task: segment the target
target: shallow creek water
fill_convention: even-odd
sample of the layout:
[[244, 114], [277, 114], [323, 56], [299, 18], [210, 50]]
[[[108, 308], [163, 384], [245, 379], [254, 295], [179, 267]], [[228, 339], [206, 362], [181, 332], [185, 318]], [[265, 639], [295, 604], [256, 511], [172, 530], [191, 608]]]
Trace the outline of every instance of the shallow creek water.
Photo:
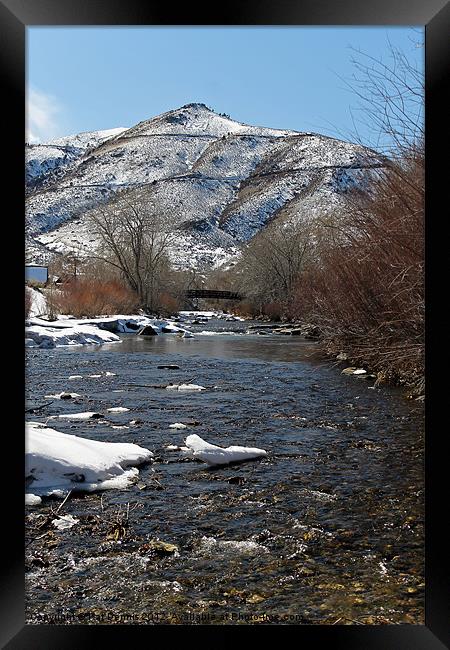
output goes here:
[[[243, 334], [248, 324], [212, 322], [191, 329], [235, 333], [200, 335], [188, 340], [169, 335], [154, 337], [123, 335], [121, 344], [27, 351], [27, 399], [42, 404], [45, 395], [63, 391], [79, 392], [81, 398], [69, 401], [57, 400], [27, 419], [45, 422], [49, 416], [77, 411], [101, 411], [114, 406], [126, 406], [130, 411], [87, 422], [49, 420], [48, 425], [61, 431], [103, 441], [136, 443], [155, 452], [154, 462], [140, 469], [139, 481], [127, 490], [70, 496], [62, 511], [79, 519], [79, 523], [66, 531], [42, 527], [43, 519], [62, 502], [48, 499], [41, 507], [26, 508], [26, 617], [28, 623], [109, 623], [240, 624], [246, 623], [323, 624], [424, 623], [423, 526], [423, 404], [406, 400], [399, 390], [373, 387], [373, 381], [340, 374], [341, 368], [319, 357], [314, 343], [290, 336]], [[179, 452], [166, 450], [167, 444], [181, 445], [189, 432], [221, 446], [242, 445], [267, 449], [268, 458], [217, 469], [183, 458]], [[208, 388], [200, 393], [178, 393], [153, 386], [190, 381]], [[177, 546], [177, 551], [151, 548], [155, 539]], [[183, 432], [167, 428], [174, 422], [191, 423]], [[177, 364], [180, 369], [157, 369], [161, 364]], [[106, 370], [116, 375], [87, 379]], [[84, 379], [68, 380], [70, 375], [82, 375]]]

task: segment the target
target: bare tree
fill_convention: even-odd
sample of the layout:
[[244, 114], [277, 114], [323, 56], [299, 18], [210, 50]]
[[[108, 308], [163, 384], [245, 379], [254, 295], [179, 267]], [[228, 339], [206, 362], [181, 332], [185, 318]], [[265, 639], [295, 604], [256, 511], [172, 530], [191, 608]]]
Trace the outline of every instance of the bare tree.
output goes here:
[[[400, 49], [389, 43], [389, 52], [388, 59], [384, 61], [359, 50], [353, 50], [351, 61], [354, 70], [351, 78], [344, 81], [356, 100], [356, 106], [351, 110], [354, 128], [354, 135], [361, 144], [371, 145], [376, 149], [394, 158], [407, 157], [423, 151], [424, 137], [424, 61], [418, 66]], [[365, 128], [371, 141], [366, 143], [359, 134], [361, 127]], [[418, 42], [413, 45], [424, 52], [423, 42]]]
[[374, 137], [374, 147], [391, 155], [384, 167], [374, 172], [369, 183], [349, 193], [345, 212], [320, 219], [322, 226], [328, 232], [314, 264], [309, 268], [303, 283], [297, 290], [298, 310], [306, 311], [308, 318], [321, 328], [328, 350], [334, 354], [344, 349], [355, 364], [364, 364], [379, 373], [379, 378], [408, 383], [418, 392], [423, 392], [424, 350], [424, 186], [423, 71], [415, 67], [406, 54], [391, 46], [389, 62], [381, 61], [359, 51], [353, 60], [355, 73], [348, 85], [359, 101], [359, 120]]
[[288, 222], [275, 221], [267, 227], [252, 240], [243, 253], [243, 257], [236, 270], [240, 274], [243, 292], [261, 305], [270, 302], [279, 302], [284, 304], [287, 310], [293, 291], [305, 266], [313, 253], [315, 240], [313, 225], [297, 220]]
[[170, 267], [168, 251], [175, 238], [175, 226], [173, 214], [159, 207], [151, 190], [144, 188], [119, 194], [109, 203], [98, 207], [89, 213], [88, 218], [92, 232], [98, 237], [101, 243], [97, 253], [90, 257], [99, 258], [118, 270], [130, 288], [138, 294], [142, 307], [151, 312], [158, 308], [158, 296], [164, 284], [164, 279]]

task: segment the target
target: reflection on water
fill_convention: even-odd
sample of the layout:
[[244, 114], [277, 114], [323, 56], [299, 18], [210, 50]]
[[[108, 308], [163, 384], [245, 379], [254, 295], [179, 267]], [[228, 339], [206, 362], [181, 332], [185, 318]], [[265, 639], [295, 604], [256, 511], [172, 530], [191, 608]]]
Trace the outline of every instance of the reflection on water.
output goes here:
[[[75, 611], [99, 619], [107, 612], [137, 615], [140, 622], [194, 623], [199, 621], [216, 623], [266, 622], [282, 615], [291, 623], [423, 623], [423, 405], [406, 401], [397, 390], [375, 389], [368, 380], [340, 375], [340, 370], [317, 356], [316, 345], [296, 337], [226, 334], [180, 339], [171, 335], [155, 337], [123, 336], [123, 343], [97, 347], [28, 351], [27, 394], [34, 402], [51, 393], [69, 390], [82, 394], [79, 404], [54, 402], [32, 418], [42, 421], [58, 413], [86, 410], [104, 411], [111, 406], [126, 406], [131, 411], [91, 423], [58, 421], [56, 429], [100, 440], [134, 442], [152, 450], [157, 458], [152, 466], [142, 468], [139, 483], [128, 490], [70, 499], [63, 510], [81, 520], [69, 531], [57, 532], [29, 544], [27, 595], [27, 622], [45, 622], [47, 616]], [[170, 444], [181, 445], [185, 434], [193, 432], [218, 445], [241, 444], [265, 448], [269, 458], [234, 466], [211, 469], [165, 448]], [[133, 507], [125, 537], [117, 541], [108, 539], [108, 529], [128, 503]], [[154, 387], [188, 381], [207, 387], [207, 391], [187, 395]], [[156, 555], [148, 550], [148, 541], [159, 539], [179, 547], [176, 554]], [[193, 326], [193, 330], [244, 330], [247, 324], [218, 322]], [[29, 538], [37, 537], [38, 514], [47, 514], [48, 506], [30, 512], [27, 524]], [[94, 374], [104, 369], [116, 376], [68, 381], [68, 376]], [[191, 423], [185, 432], [168, 429], [173, 422]], [[157, 369], [160, 364], [177, 364], [179, 369]], [[149, 612], [162, 612], [156, 622]], [[39, 566], [38, 555], [47, 566]]]
[[193, 338], [181, 338], [172, 335], [166, 336], [145, 336], [123, 335], [121, 345], [113, 344], [97, 347], [96, 352], [139, 353], [159, 355], [168, 355], [195, 356], [209, 358], [252, 358], [267, 361], [289, 361], [293, 362], [305, 359], [318, 358], [317, 354], [316, 345], [299, 337], [290, 337], [274, 335], [246, 335], [235, 333], [212, 334], [214, 335], [198, 335]]

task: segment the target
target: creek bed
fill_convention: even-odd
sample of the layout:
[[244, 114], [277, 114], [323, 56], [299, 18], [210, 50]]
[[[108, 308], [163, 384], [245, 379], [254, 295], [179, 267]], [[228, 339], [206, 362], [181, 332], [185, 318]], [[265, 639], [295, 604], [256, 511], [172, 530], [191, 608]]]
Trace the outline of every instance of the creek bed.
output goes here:
[[[27, 398], [34, 403], [46, 403], [45, 395], [71, 390], [82, 396], [75, 400], [56, 400], [27, 419], [44, 422], [52, 415], [82, 411], [105, 412], [105, 419], [86, 422], [48, 419], [48, 425], [64, 432], [98, 440], [136, 443], [155, 452], [155, 462], [141, 468], [138, 482], [127, 490], [71, 495], [61, 511], [80, 520], [70, 529], [39, 528], [46, 516], [62, 502], [48, 499], [40, 507], [26, 508], [26, 623], [273, 624], [372, 624], [395, 623], [424, 624], [424, 546], [423, 403], [406, 400], [399, 389], [373, 387], [373, 382], [340, 374], [340, 368], [318, 357], [316, 345], [299, 337], [245, 334], [246, 324], [211, 321], [191, 328], [210, 332], [185, 340], [172, 335], [145, 337], [124, 335], [120, 344], [27, 351]], [[242, 445], [267, 449], [268, 458], [214, 469], [165, 448], [169, 445], [180, 445], [190, 432], [221, 446]], [[203, 392], [186, 394], [150, 386], [192, 382], [208, 388]], [[106, 408], [124, 406], [131, 410], [118, 414], [106, 413]], [[175, 422], [189, 423], [183, 431], [168, 428]], [[157, 365], [179, 365], [179, 369], [157, 369]], [[177, 547], [158, 548], [155, 539]], [[86, 378], [109, 371], [115, 375]], [[82, 375], [83, 379], [67, 380], [70, 375]]]

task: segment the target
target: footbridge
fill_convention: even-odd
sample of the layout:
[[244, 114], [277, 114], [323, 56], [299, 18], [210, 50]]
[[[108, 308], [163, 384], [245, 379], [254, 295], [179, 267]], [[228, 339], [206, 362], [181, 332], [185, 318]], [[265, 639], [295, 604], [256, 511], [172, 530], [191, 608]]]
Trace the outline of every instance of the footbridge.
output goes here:
[[237, 292], [230, 291], [226, 291], [211, 289], [189, 289], [184, 292], [184, 296], [187, 298], [196, 299], [213, 299], [234, 300], [238, 301], [243, 299], [243, 295]]

